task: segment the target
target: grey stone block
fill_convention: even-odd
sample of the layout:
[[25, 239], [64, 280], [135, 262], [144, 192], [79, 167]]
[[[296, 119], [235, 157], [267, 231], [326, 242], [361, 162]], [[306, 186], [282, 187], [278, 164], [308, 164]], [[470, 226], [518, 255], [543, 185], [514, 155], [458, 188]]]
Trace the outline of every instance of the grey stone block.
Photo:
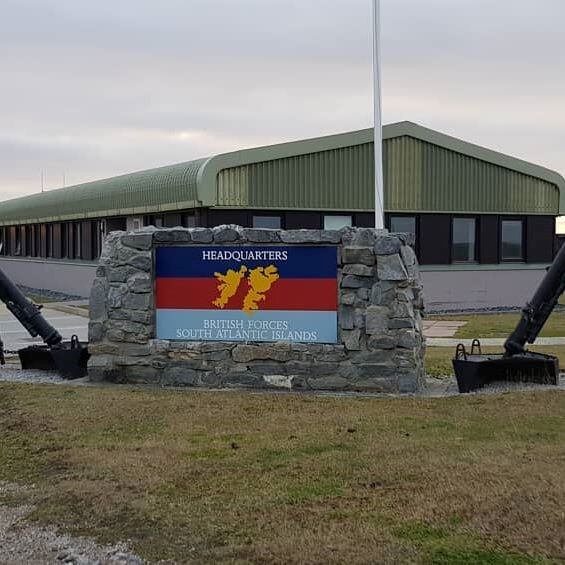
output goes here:
[[152, 248], [153, 239], [153, 235], [149, 233], [149, 234], [138, 233], [136, 234], [128, 234], [123, 236], [120, 241], [121, 241], [122, 245], [138, 250], [142, 250], [146, 251]]
[[133, 366], [129, 367], [125, 367], [125, 375], [127, 382], [135, 384], [159, 384], [160, 380], [160, 371], [152, 367], [144, 367]]
[[211, 229], [207, 228], [191, 228], [190, 233], [192, 242], [205, 244], [213, 242], [214, 238], [213, 234]]
[[288, 371], [284, 363], [269, 362], [261, 361], [254, 361], [247, 364], [248, 368], [251, 373], [259, 375], [286, 375]]
[[221, 382], [222, 386], [229, 387], [256, 388], [265, 388], [265, 382], [262, 375], [254, 374], [250, 372], [242, 373], [236, 372], [234, 373], [230, 373], [221, 377]]
[[365, 308], [361, 308], [363, 309], [357, 309], [355, 310], [354, 321], [354, 326], [355, 328], [364, 329], [365, 327]]
[[126, 288], [121, 286], [111, 286], [108, 291], [107, 298], [107, 306], [111, 308], [120, 308], [123, 306], [123, 302], [124, 296], [126, 292]]
[[341, 306], [339, 309], [339, 314], [338, 318], [340, 327], [344, 330], [353, 330], [355, 327], [355, 312], [353, 308], [348, 306]]
[[388, 316], [388, 308], [380, 306], [371, 306], [367, 308], [366, 315], [366, 333], [370, 335], [387, 333], [389, 321]]
[[91, 321], [103, 321], [107, 319], [108, 315], [106, 302], [106, 298], [108, 290], [108, 287], [104, 280], [98, 278], [94, 280], [89, 301], [89, 313]]
[[414, 315], [414, 310], [413, 306], [411, 302], [399, 302], [395, 301], [389, 306], [390, 314], [390, 318], [406, 318], [413, 319]]
[[393, 330], [394, 329], [398, 329], [411, 328], [415, 325], [414, 324], [413, 320], [409, 319], [396, 318], [394, 319], [390, 319], [389, 322], [389, 329]]
[[292, 355], [290, 344], [267, 343], [266, 344], [250, 345], [236, 345], [232, 352], [232, 356], [233, 360], [239, 363], [248, 363], [252, 361], [259, 360], [287, 361], [291, 359]]
[[398, 393], [398, 381], [396, 377], [391, 377], [387, 378], [379, 378], [359, 379], [353, 382], [351, 386], [354, 390], [359, 391], [384, 394], [394, 394]]
[[132, 267], [117, 267], [115, 268], [107, 268], [107, 277], [109, 283], [125, 283], [132, 274], [137, 273], [137, 270]]
[[140, 271], [147, 272], [151, 272], [152, 268], [152, 260], [150, 256], [144, 255], [139, 255], [133, 257], [128, 260], [127, 264], [131, 266]]
[[417, 338], [415, 332], [412, 330], [400, 330], [398, 333], [398, 347], [406, 349], [414, 349], [418, 344]]
[[342, 331], [341, 335], [342, 341], [345, 347], [349, 351], [361, 351], [361, 342], [360, 344], [361, 336], [361, 330], [359, 329], [349, 331]]
[[203, 387], [212, 388], [220, 387], [222, 379], [221, 374], [217, 373], [213, 371], [199, 371], [198, 380], [199, 378], [198, 384]]
[[341, 256], [344, 264], [362, 264], [367, 266], [371, 266], [375, 265], [375, 256], [372, 248], [366, 247], [343, 247]]
[[411, 371], [407, 372], [399, 372], [398, 377], [398, 390], [400, 394], [409, 394], [416, 393], [421, 387], [420, 379], [417, 371]]
[[380, 281], [374, 284], [371, 289], [371, 296], [370, 298], [371, 304], [379, 306], [387, 306], [391, 304], [395, 298], [395, 294], [394, 290], [395, 286], [391, 283], [386, 281]]
[[341, 232], [338, 230], [322, 230], [321, 232], [320, 241], [323, 243], [333, 244], [338, 245], [341, 241]]
[[297, 243], [321, 243], [322, 239], [321, 230], [311, 229], [303, 229], [299, 230], [281, 231], [281, 242], [292, 244]]
[[307, 381], [308, 385], [311, 390], [329, 391], [338, 390], [346, 390], [350, 384], [347, 379], [339, 376], [329, 376], [308, 378]]
[[103, 325], [102, 323], [90, 322], [88, 328], [88, 337], [89, 343], [98, 343], [103, 340], [104, 332]]
[[317, 363], [318, 362], [327, 363], [325, 362], [338, 363], [344, 361], [347, 357], [347, 353], [345, 347], [342, 345], [324, 345], [321, 350], [321, 351], [313, 353]]
[[219, 226], [212, 229], [214, 240], [214, 242], [219, 243], [227, 243], [236, 242], [241, 239], [241, 235], [239, 227], [230, 225], [226, 225], [222, 226]]
[[350, 246], [360, 246], [373, 247], [378, 236], [389, 234], [387, 229], [379, 230], [372, 228], [344, 228], [341, 230], [343, 244]]
[[161, 379], [161, 385], [166, 386], [195, 386], [199, 383], [200, 377], [200, 373], [194, 370], [182, 367], [169, 367], [163, 371]]
[[380, 256], [381, 255], [389, 255], [396, 254], [400, 252], [402, 246], [402, 242], [398, 237], [390, 235], [385, 236], [381, 236], [377, 238], [374, 248], [376, 254]]
[[394, 350], [377, 349], [372, 351], [363, 351], [350, 354], [350, 362], [355, 365], [362, 364], [394, 364], [394, 359], [395, 355]]
[[152, 300], [152, 296], [149, 294], [127, 294], [123, 300], [123, 306], [128, 309], [135, 310], [147, 310], [151, 308]]
[[191, 235], [190, 230], [186, 229], [174, 228], [176, 229], [160, 229], [154, 233], [153, 238], [156, 243], [186, 243], [191, 241]]
[[128, 288], [130, 292], [135, 293], [147, 293], [152, 292], [153, 288], [153, 283], [152, 279], [148, 276], [144, 274], [142, 275], [140, 274], [133, 277], [128, 280]]
[[408, 280], [408, 274], [399, 254], [394, 254], [390, 255], [379, 255], [377, 261], [377, 268], [378, 278], [383, 281], [404, 281]]
[[417, 260], [416, 255], [414, 251], [410, 246], [404, 245], [400, 251], [402, 259], [406, 267], [412, 267], [417, 264]]
[[356, 300], [356, 294], [355, 294], [351, 292], [347, 292], [342, 294], [340, 299], [340, 303], [345, 306], [352, 306], [355, 304]]
[[357, 295], [360, 301], [369, 301], [371, 296], [371, 289], [367, 288], [362, 288], [357, 290]]
[[342, 271], [344, 275], [354, 275], [362, 277], [374, 277], [376, 273], [376, 268], [360, 264], [348, 264], [344, 266], [343, 271]]
[[335, 374], [337, 367], [335, 363], [310, 362], [294, 361], [290, 361], [286, 363], [287, 367], [287, 373], [290, 375], [309, 377], [315, 377], [326, 376]]
[[140, 323], [146, 325], [152, 325], [154, 322], [154, 315], [153, 311], [131, 311], [129, 314], [129, 319], [133, 322]]
[[415, 234], [413, 233], [405, 233], [402, 232], [398, 233], [393, 234], [400, 239], [401, 239], [402, 243], [407, 246], [414, 247], [415, 245]]
[[398, 369], [395, 367], [385, 363], [361, 363], [348, 366], [343, 366], [338, 369], [340, 375], [345, 378], [353, 382], [358, 381], [364, 381], [368, 379], [396, 379]]
[[367, 343], [368, 348], [371, 350], [381, 350], [379, 349], [387, 350], [391, 350], [396, 348], [397, 344], [397, 337], [392, 335], [376, 335], [370, 337]]
[[242, 234], [243, 232], [243, 237], [252, 243], [279, 243], [281, 240], [280, 234], [280, 230], [272, 229], [244, 228]]
[[370, 288], [373, 283], [372, 279], [367, 277], [361, 277], [354, 275], [347, 275], [342, 278], [341, 284], [341, 288], [357, 289], [362, 288]]

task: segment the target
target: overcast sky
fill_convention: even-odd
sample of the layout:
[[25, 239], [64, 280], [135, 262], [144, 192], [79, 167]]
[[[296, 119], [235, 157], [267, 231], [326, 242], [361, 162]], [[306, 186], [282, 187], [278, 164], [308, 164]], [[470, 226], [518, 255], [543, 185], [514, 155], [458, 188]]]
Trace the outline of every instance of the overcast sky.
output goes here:
[[[0, 200], [40, 191], [43, 170], [47, 189], [67, 185], [242, 148], [370, 127], [372, 118], [370, 0], [46, 0], [0, 0]], [[565, 0], [383, 0], [383, 98], [385, 123], [409, 120], [565, 173], [565, 53], [564, 42]]]

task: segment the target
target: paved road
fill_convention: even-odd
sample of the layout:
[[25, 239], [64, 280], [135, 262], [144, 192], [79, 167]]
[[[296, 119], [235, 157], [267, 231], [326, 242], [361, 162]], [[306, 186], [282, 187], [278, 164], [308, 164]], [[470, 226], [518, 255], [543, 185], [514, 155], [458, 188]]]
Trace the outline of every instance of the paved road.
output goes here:
[[[0, 305], [0, 335], [4, 343], [5, 350], [15, 350], [36, 343], [42, 343], [41, 338], [32, 338], [13, 315], [2, 305]], [[86, 341], [88, 334], [88, 319], [80, 316], [68, 314], [45, 307], [42, 311], [44, 316], [62, 335], [65, 340], [70, 340], [71, 336], [77, 334], [80, 341]]]

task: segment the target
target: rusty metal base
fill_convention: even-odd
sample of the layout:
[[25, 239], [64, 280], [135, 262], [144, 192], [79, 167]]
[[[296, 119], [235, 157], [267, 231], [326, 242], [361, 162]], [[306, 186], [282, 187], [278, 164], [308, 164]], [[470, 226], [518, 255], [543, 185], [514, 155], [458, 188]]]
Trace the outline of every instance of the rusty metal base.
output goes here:
[[90, 356], [87, 347], [83, 347], [78, 341], [73, 339], [71, 342], [64, 342], [55, 347], [51, 348], [43, 345], [33, 345], [18, 351], [21, 365], [24, 370], [32, 370], [57, 371], [64, 379], [74, 379], [81, 378], [87, 375], [87, 363]]
[[[503, 354], [482, 354], [480, 350], [480, 344], [475, 340], [471, 353], [467, 354], [463, 346], [459, 345], [456, 352], [456, 356], [453, 360], [453, 365], [460, 393], [467, 393], [479, 389], [494, 381], [524, 382], [548, 385], [559, 385], [559, 361], [557, 357], [530, 352], [526, 352], [508, 357]], [[477, 347], [479, 352], [475, 353]]]

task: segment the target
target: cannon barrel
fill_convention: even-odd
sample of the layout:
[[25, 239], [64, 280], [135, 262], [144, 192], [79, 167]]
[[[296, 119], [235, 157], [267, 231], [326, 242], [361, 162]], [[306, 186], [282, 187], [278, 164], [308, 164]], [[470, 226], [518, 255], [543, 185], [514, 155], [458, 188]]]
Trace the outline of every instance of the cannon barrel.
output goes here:
[[9, 311], [13, 314], [32, 337], [40, 336], [47, 345], [51, 347], [56, 346], [61, 343], [62, 337], [57, 330], [46, 321], [40, 311], [40, 307], [30, 302], [5, 274], [0, 268], [0, 300], [5, 303]]
[[536, 290], [531, 300], [522, 311], [522, 316], [515, 329], [506, 341], [504, 347], [508, 356], [523, 353], [525, 344], [534, 342], [554, 309], [561, 295], [565, 289], [565, 244], [561, 248], [544, 278]]

